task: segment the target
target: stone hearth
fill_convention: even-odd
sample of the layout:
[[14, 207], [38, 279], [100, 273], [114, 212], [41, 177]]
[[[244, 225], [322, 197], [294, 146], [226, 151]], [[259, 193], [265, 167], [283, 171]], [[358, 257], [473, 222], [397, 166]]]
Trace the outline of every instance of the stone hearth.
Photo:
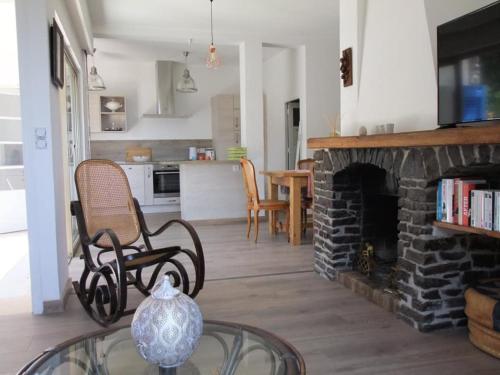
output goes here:
[[[436, 207], [436, 188], [438, 179], [444, 177], [481, 176], [500, 183], [500, 145], [465, 145], [412, 148], [374, 148], [332, 149], [316, 151], [314, 227], [315, 270], [324, 277], [333, 280], [339, 278], [342, 272], [352, 272], [355, 268], [355, 259], [363, 242], [370, 238], [376, 242], [379, 236], [366, 228], [363, 186], [359, 179], [373, 181], [374, 175], [368, 170], [380, 170], [386, 183], [382, 185], [388, 195], [394, 195], [398, 198], [396, 223], [397, 245], [395, 266], [397, 266], [396, 283], [400, 298], [397, 313], [405, 321], [422, 331], [466, 325], [463, 294], [466, 288], [481, 279], [500, 276], [500, 241], [486, 237], [439, 230], [433, 227]], [[384, 215], [378, 215], [384, 220], [392, 219]]]

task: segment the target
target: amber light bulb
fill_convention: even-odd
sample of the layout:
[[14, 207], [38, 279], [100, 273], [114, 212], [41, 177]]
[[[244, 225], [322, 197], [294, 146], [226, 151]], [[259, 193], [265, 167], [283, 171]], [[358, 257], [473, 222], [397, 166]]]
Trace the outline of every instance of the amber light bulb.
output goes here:
[[206, 61], [206, 66], [209, 68], [215, 69], [221, 65], [221, 61], [217, 53], [216, 48], [213, 44], [210, 44], [209, 48], [209, 52]]

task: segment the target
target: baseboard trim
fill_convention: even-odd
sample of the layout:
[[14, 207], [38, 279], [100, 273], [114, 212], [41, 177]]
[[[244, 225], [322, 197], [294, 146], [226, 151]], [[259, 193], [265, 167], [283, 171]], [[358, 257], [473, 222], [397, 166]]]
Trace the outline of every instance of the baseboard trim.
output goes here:
[[72, 290], [72, 282], [71, 278], [68, 278], [65, 285], [62, 299], [58, 300], [43, 301], [43, 310], [42, 314], [47, 315], [51, 314], [55, 314], [64, 312], [67, 301]]

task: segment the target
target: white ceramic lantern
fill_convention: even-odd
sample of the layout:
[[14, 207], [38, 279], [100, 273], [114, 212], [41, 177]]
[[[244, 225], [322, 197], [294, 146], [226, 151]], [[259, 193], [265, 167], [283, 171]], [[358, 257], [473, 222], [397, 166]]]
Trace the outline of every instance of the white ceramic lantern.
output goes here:
[[203, 331], [203, 319], [198, 305], [189, 297], [171, 286], [168, 276], [164, 276], [153, 288], [151, 295], [140, 304], [134, 315], [131, 327], [132, 337], [140, 355], [147, 361], [164, 368], [179, 367], [190, 357], [196, 348]]

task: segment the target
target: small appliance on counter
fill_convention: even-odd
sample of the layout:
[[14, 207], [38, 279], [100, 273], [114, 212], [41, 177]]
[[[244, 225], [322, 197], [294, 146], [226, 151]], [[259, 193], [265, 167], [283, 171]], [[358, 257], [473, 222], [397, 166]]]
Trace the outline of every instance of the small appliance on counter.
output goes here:
[[208, 160], [214, 160], [216, 159], [215, 150], [212, 148], [206, 148], [205, 151], [205, 159]]
[[198, 148], [197, 153], [197, 160], [204, 160], [206, 159], [206, 155], [205, 148]]
[[188, 160], [197, 160], [197, 148], [195, 147], [189, 147], [188, 156]]

